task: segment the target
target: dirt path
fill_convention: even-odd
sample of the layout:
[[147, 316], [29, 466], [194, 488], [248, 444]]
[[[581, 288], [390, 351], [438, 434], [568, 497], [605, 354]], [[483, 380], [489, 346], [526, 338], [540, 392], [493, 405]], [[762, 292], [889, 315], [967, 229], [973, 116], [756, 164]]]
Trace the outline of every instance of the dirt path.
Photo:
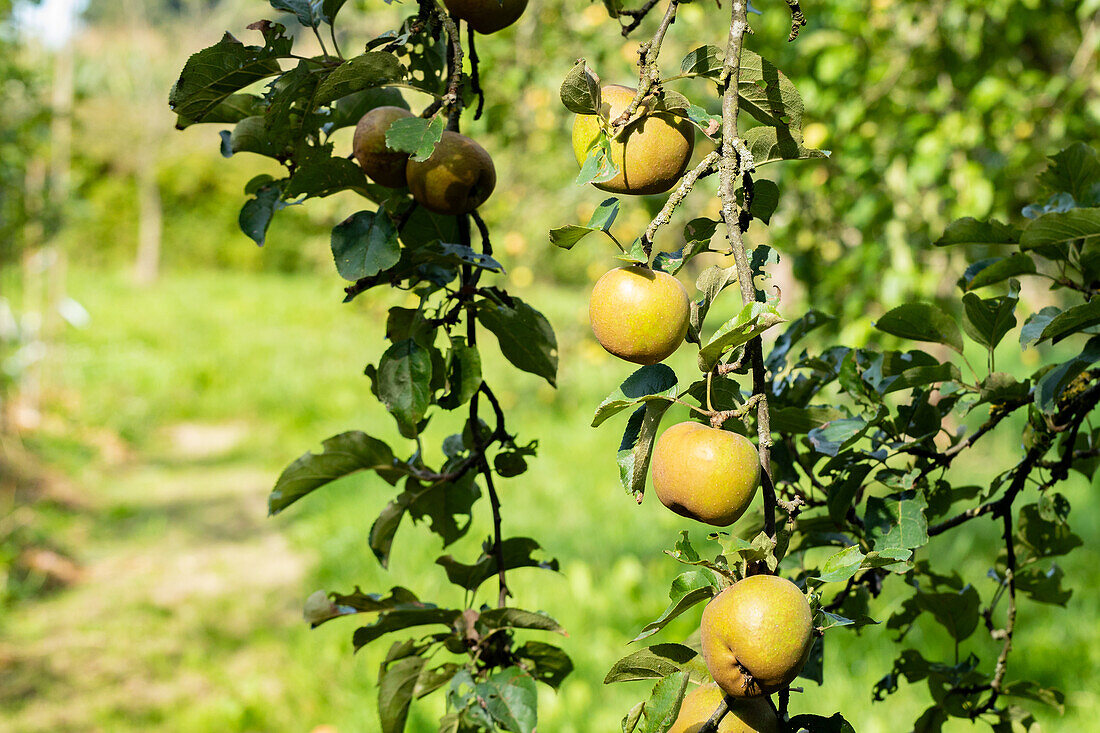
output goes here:
[[179, 729], [180, 714], [197, 699], [215, 700], [236, 682], [234, 671], [248, 667], [250, 684], [263, 686], [265, 695], [280, 692], [277, 664], [263, 657], [278, 652], [247, 642], [259, 624], [274, 632], [300, 623], [299, 583], [305, 568], [264, 513], [270, 473], [239, 463], [222, 463], [212, 445], [233, 446], [233, 426], [185, 425], [168, 432], [171, 449], [162, 462], [120, 466], [84, 483], [91, 510], [66, 529], [61, 541], [74, 548], [85, 569], [82, 583], [45, 599], [20, 605], [0, 624], [0, 730], [35, 732], [118, 730], [118, 720], [128, 721], [134, 730]]

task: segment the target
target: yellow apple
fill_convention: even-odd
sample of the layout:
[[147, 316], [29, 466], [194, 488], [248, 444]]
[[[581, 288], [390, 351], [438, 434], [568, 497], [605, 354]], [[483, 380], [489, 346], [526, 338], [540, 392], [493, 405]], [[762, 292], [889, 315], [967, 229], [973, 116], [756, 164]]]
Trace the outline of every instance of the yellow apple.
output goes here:
[[484, 34], [491, 34], [511, 25], [518, 20], [528, 5], [528, 0], [444, 0], [444, 4], [453, 16], [467, 22], [469, 26], [479, 33]]
[[[620, 172], [608, 181], [592, 184], [601, 190], [624, 194], [656, 194], [666, 192], [677, 183], [686, 170], [694, 148], [694, 126], [689, 120], [666, 113], [651, 110], [654, 102], [650, 101], [642, 108], [644, 115], [626, 127], [617, 139], [611, 141], [611, 159]], [[583, 164], [600, 130], [598, 115], [576, 115], [572, 133], [573, 148], [577, 161]], [[618, 85], [607, 85], [601, 89], [601, 115], [612, 122], [628, 109], [636, 93], [635, 89]]]
[[742, 516], [752, 501], [760, 483], [761, 466], [756, 446], [747, 438], [739, 434], [688, 421], [677, 424], [667, 429], [655, 443], [652, 460], [652, 479], [655, 492], [662, 503], [677, 514], [718, 527], [729, 526]]
[[700, 631], [703, 656], [709, 672], [722, 691], [736, 697], [755, 697], [770, 694], [786, 686], [797, 677], [808, 657], [813, 641], [812, 613], [805, 596], [797, 586], [784, 578], [768, 575], [754, 575], [741, 580], [723, 591], [710, 601], [703, 612]]
[[409, 188], [415, 200], [432, 212], [447, 215], [459, 215], [468, 213], [479, 207], [492, 194], [496, 181], [495, 167], [489, 153], [474, 140], [453, 131], [444, 131], [431, 156], [421, 163], [409, 158], [406, 168], [406, 177]]
[[354, 156], [365, 173], [378, 184], [392, 188], [400, 188], [406, 185], [405, 169], [409, 154], [392, 151], [386, 144], [386, 131], [395, 120], [414, 116], [408, 110], [394, 106], [381, 106], [368, 111], [359, 121], [354, 132], [353, 143]]
[[[716, 733], [778, 733], [778, 719], [769, 703], [763, 698], [739, 699], [723, 719], [718, 728]], [[697, 733], [713, 714], [724, 696], [722, 690], [714, 683], [701, 686], [684, 697], [677, 719], [667, 733]]]
[[625, 360], [640, 364], [652, 364], [664, 360], [677, 349], [686, 336], [690, 314], [690, 303], [686, 291], [677, 279], [668, 274], [639, 266], [616, 268], [604, 274], [594, 285], [589, 304], [590, 323], [595, 337], [608, 352]]

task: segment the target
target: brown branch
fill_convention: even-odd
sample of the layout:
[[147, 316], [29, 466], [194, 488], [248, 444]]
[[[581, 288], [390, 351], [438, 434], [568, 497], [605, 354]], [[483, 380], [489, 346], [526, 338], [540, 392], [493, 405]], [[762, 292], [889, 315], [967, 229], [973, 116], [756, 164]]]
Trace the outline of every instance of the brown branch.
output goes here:
[[457, 131], [459, 117], [463, 106], [459, 88], [463, 71], [463, 51], [461, 37], [456, 22], [448, 12], [437, 6], [435, 12], [445, 28], [448, 36], [451, 55], [449, 60], [450, 72], [447, 90], [442, 99], [442, 107], [447, 110], [449, 123], [447, 128]]
[[798, 37], [801, 27], [805, 26], [807, 21], [800, 7], [798, 0], [786, 0], [792, 16], [792, 27], [788, 38], [788, 42], [792, 42]]
[[634, 18], [630, 23], [623, 25], [622, 30], [622, 36], [626, 37], [637, 28], [653, 8], [658, 4], [659, 0], [648, 0], [641, 8], [633, 10], [628, 9], [620, 10], [618, 15]]

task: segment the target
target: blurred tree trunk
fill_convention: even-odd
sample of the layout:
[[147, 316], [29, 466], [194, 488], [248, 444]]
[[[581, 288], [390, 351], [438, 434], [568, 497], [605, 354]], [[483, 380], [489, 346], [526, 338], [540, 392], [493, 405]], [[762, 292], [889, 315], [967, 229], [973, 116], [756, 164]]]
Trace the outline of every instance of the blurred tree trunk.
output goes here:
[[[157, 279], [159, 272], [163, 226], [162, 198], [156, 174], [159, 158], [158, 138], [153, 126], [159, 118], [155, 116], [146, 120], [141, 129], [140, 144], [136, 175], [138, 203], [138, 243], [133, 273], [134, 279], [138, 284], [149, 285]], [[125, 5], [130, 22], [131, 49], [142, 48], [140, 36], [150, 30], [148, 11], [144, 3], [127, 0]], [[149, 67], [140, 63], [132, 66], [132, 80], [138, 99], [148, 101], [157, 98], [156, 82]]]
[[143, 157], [137, 175], [137, 181], [139, 205], [138, 240], [137, 254], [134, 267], [134, 278], [139, 284], [148, 285], [157, 279], [159, 271], [163, 223], [161, 195], [156, 177], [155, 160], [150, 157]]

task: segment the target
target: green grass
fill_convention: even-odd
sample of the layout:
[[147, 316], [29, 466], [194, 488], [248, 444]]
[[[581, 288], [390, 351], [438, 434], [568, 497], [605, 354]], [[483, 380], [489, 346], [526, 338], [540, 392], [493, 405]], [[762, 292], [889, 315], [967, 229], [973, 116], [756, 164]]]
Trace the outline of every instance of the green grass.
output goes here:
[[[300, 602], [315, 589], [381, 591], [399, 583], [440, 604], [462, 603], [433, 561], [444, 552], [470, 559], [489, 530], [486, 504], [479, 502], [470, 534], [446, 550], [423, 526], [402, 525], [389, 571], [381, 569], [366, 546], [368, 527], [394, 490], [371, 476], [352, 476], [312, 496], [273, 520], [262, 516], [265, 491], [284, 465], [331, 434], [360, 428], [411, 451], [371, 395], [361, 367], [379, 358], [385, 310], [405, 296], [372, 293], [348, 306], [332, 277], [197, 273], [169, 276], [151, 289], [136, 288], [117, 275], [81, 271], [70, 276], [72, 293], [92, 314], [88, 329], [67, 331], [44, 367], [47, 425], [32, 444], [88, 494], [90, 509], [57, 529], [63, 542], [91, 567], [108, 569], [71, 590], [17, 607], [1, 624], [18, 661], [0, 667], [1, 719], [21, 730], [307, 731], [327, 723], [342, 731], [376, 731], [374, 679], [387, 642], [351, 655], [352, 620], [338, 620], [311, 631], [300, 620]], [[511, 428], [522, 439], [539, 438], [541, 451], [530, 473], [501, 484], [505, 532], [535, 538], [563, 564], [559, 575], [517, 570], [509, 579], [518, 603], [552, 613], [570, 632], [560, 643], [575, 659], [576, 671], [557, 694], [541, 691], [540, 730], [561, 733], [617, 730], [620, 717], [649, 690], [646, 683], [603, 687], [606, 668], [631, 649], [625, 642], [666, 606], [668, 584], [681, 568], [661, 553], [686, 525], [649, 497], [639, 508], [618, 487], [614, 459], [622, 418], [596, 431], [588, 427], [594, 405], [630, 371], [604, 354], [588, 338], [581, 292], [535, 288], [523, 296], [547, 312], [559, 335], [562, 366], [558, 391], [489, 357], [485, 371], [507, 408]], [[1070, 692], [1066, 718], [1042, 712], [1044, 730], [1087, 730], [1100, 712], [1100, 700], [1089, 681], [1100, 677], [1100, 598], [1095, 585], [1100, 515], [1090, 510], [1091, 486], [1078, 476], [1063, 489], [1076, 508], [1071, 518], [1086, 545], [1063, 564], [1075, 595], [1066, 611], [1021, 600], [1020, 629], [1009, 675], [1026, 671]], [[870, 686], [888, 671], [897, 650], [884, 623], [857, 633], [830, 631], [826, 653], [827, 685], [792, 697], [793, 710], [827, 713], [842, 709], [859, 731], [897, 731], [931, 703], [924, 685], [903, 685], [886, 703], [871, 704]], [[996, 535], [989, 523], [977, 522], [930, 545], [922, 554], [970, 579], [984, 592]], [[183, 424], [230, 425], [241, 438], [230, 450], [203, 456], [181, 453], [171, 430]], [[988, 441], [985, 455], [957, 470], [979, 480], [989, 459], [1011, 460], [1012, 441]], [[951, 653], [937, 629], [922, 625], [909, 634], [907, 645], [932, 653]], [[415, 704], [409, 731], [431, 731], [441, 711], [437, 700]], [[892, 577], [871, 615], [884, 620], [901, 599], [901, 579]], [[679, 640], [691, 632], [699, 617], [693, 611], [649, 641]], [[111, 434], [124, 437], [131, 455], [111, 463], [99, 445]], [[997, 650], [982, 631], [962, 645], [991, 661]], [[437, 443], [462, 417], [438, 414], [427, 434]], [[683, 375], [693, 368], [687, 353], [673, 363]], [[136, 576], [154, 584], [154, 591], [126, 584]], [[496, 591], [490, 581], [477, 600], [487, 602]], [[691, 530], [702, 545], [705, 531]]]

